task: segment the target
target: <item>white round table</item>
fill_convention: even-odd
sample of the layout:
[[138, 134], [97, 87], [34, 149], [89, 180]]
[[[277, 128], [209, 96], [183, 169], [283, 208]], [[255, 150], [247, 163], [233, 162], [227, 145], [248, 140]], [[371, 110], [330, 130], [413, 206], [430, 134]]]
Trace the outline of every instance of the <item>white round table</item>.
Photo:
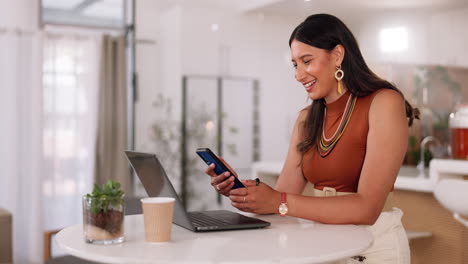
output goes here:
[[95, 245], [84, 243], [81, 224], [68, 227], [59, 232], [56, 236], [56, 241], [61, 248], [71, 255], [93, 261], [107, 263], [271, 263], [275, 262], [298, 263], [322, 263], [338, 260], [357, 255], [369, 247], [373, 240], [372, 234], [363, 227], [352, 225], [325, 225], [306, 220], [290, 217], [283, 217], [276, 215], [254, 216], [273, 223], [270, 227], [260, 229], [196, 233], [174, 225], [172, 231], [171, 241], [164, 243], [148, 243], [144, 241], [143, 215], [133, 215], [125, 217], [125, 242], [121, 244], [107, 245]]

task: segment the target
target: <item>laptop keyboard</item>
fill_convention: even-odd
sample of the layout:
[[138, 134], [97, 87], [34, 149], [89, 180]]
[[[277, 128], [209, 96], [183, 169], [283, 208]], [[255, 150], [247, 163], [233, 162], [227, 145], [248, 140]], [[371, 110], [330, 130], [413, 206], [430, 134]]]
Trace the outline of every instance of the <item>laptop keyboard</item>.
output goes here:
[[193, 225], [196, 227], [211, 226], [226, 226], [231, 224], [229, 222], [211, 217], [205, 214], [197, 212], [191, 212], [189, 213], [188, 213]]

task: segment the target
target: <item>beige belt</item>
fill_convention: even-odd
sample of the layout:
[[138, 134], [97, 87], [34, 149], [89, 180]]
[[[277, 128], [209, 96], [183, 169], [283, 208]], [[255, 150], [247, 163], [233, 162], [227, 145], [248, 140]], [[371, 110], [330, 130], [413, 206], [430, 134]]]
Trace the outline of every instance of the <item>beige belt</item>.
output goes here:
[[[354, 192], [337, 192], [335, 188], [328, 187], [324, 187], [323, 190], [320, 190], [313, 188], [313, 196], [320, 197], [327, 197], [338, 196], [354, 194]], [[391, 211], [394, 206], [393, 195], [393, 191], [392, 193], [391, 191], [387, 197], [385, 204], [382, 210], [382, 212], [387, 212]]]

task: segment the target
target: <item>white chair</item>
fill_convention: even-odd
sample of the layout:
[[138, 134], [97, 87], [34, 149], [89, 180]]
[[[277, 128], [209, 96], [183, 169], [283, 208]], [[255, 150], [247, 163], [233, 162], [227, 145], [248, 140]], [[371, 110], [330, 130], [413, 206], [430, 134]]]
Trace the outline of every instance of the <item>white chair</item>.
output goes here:
[[457, 221], [461, 223], [468, 228], [468, 219], [464, 219], [461, 215], [468, 216], [468, 180], [447, 179], [445, 180], [441, 180], [437, 185], [435, 189], [434, 194], [436, 198], [444, 207], [453, 212], [453, 216]]

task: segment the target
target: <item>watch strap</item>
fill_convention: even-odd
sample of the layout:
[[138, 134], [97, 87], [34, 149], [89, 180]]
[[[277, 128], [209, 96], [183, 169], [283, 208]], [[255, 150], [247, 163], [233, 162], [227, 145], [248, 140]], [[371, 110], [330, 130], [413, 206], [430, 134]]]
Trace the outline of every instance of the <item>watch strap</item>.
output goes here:
[[284, 192], [282, 192], [281, 195], [281, 203], [287, 204], [287, 194]]

